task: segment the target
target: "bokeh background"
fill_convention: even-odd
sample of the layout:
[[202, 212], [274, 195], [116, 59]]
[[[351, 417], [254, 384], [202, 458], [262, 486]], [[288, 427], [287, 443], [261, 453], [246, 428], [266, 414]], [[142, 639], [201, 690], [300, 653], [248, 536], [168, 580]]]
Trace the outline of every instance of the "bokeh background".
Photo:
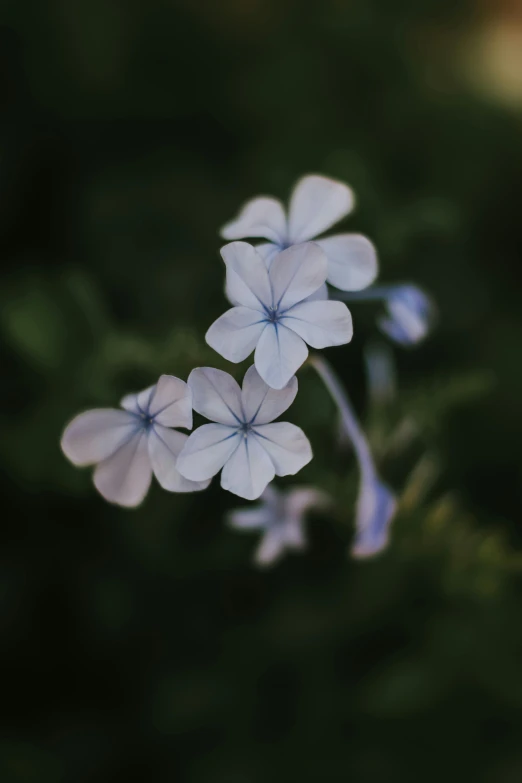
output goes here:
[[[397, 783], [466, 780], [517, 783], [522, 779], [522, 697], [521, 360], [522, 6], [514, 0], [463, 2], [436, 0], [222, 0], [128, 0], [29, 0], [2, 4], [0, 38], [1, 459], [0, 630], [1, 709], [0, 780], [4, 783], [111, 783], [115, 781], [210, 783], [322, 782]], [[336, 496], [336, 511], [309, 519], [310, 549], [262, 573], [250, 564], [257, 537], [228, 530], [222, 517], [237, 501], [214, 484], [204, 495], [175, 497], [154, 487], [142, 507], [133, 513], [108, 506], [95, 494], [88, 471], [75, 471], [59, 452], [59, 438], [65, 422], [80, 409], [116, 404], [123, 393], [150, 385], [162, 371], [185, 377], [196, 364], [227, 365], [204, 344], [204, 331], [225, 307], [218, 229], [251, 196], [266, 192], [286, 199], [294, 180], [311, 171], [343, 179], [357, 191], [358, 208], [342, 227], [367, 233], [379, 247], [382, 281], [415, 280], [430, 291], [439, 305], [438, 328], [417, 350], [394, 350], [399, 382], [396, 399], [378, 407], [369, 400], [363, 359], [366, 344], [376, 339], [375, 306], [353, 306], [356, 335], [351, 346], [326, 352], [350, 390], [385, 475], [402, 499], [390, 549], [371, 563], [348, 560], [357, 477], [351, 452], [339, 448], [335, 412], [311, 371], [300, 372], [300, 393], [289, 418], [307, 429], [317, 457], [296, 479], [321, 486]]]

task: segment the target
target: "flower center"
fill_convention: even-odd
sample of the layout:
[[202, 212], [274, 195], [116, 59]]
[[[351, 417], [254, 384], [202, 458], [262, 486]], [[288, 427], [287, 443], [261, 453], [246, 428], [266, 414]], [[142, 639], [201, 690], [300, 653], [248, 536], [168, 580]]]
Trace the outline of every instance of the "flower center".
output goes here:
[[267, 320], [271, 323], [275, 323], [279, 320], [279, 316], [278, 309], [273, 307], [269, 307], [268, 309], [267, 307]]
[[246, 439], [251, 428], [251, 427], [250, 423], [246, 422], [244, 422], [240, 425], [239, 430], [240, 434]]

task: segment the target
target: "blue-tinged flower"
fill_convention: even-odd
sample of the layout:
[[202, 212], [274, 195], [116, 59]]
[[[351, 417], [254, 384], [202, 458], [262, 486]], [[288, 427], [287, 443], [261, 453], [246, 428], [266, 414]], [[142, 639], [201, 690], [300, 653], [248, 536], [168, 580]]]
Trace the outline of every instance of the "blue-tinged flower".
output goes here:
[[352, 317], [344, 303], [325, 300], [304, 301], [316, 292], [324, 283], [327, 271], [327, 260], [322, 250], [314, 243], [307, 243], [284, 250], [276, 256], [268, 270], [260, 256], [252, 246], [244, 242], [233, 242], [221, 249], [227, 272], [227, 287], [232, 301], [236, 306], [226, 312], [211, 325], [206, 335], [207, 343], [229, 361], [237, 363], [243, 361], [255, 350], [255, 366], [262, 379], [274, 389], [283, 389], [308, 356], [307, 344], [315, 348], [323, 348], [349, 342], [353, 334]]
[[385, 298], [387, 313], [378, 319], [378, 326], [383, 332], [396, 342], [404, 346], [414, 345], [423, 340], [430, 330], [434, 315], [434, 306], [428, 295], [420, 287], [410, 284], [391, 287], [389, 293]]
[[[270, 240], [256, 247], [269, 267], [277, 253], [289, 247], [314, 239], [351, 212], [354, 205], [353, 191], [345, 184], [320, 175], [309, 175], [300, 179], [294, 187], [287, 216], [281, 202], [271, 197], [254, 198], [246, 203], [236, 219], [225, 225], [220, 234], [227, 240], [261, 237]], [[377, 254], [373, 245], [365, 236], [353, 233], [346, 233], [315, 240], [328, 258], [327, 283], [346, 291], [357, 291], [367, 287], [375, 280], [378, 270]]]
[[297, 380], [294, 376], [283, 389], [273, 390], [263, 381], [253, 365], [245, 374], [242, 390], [228, 373], [212, 368], [197, 368], [190, 373], [188, 383], [192, 391], [194, 410], [213, 422], [200, 427], [191, 434], [178, 458], [177, 467], [182, 476], [194, 481], [206, 481], [221, 471], [221, 487], [249, 501], [258, 498], [275, 476], [294, 475], [312, 459], [312, 451], [308, 439], [300, 428], [287, 422], [271, 423], [291, 405], [297, 393]]
[[77, 415], [66, 428], [61, 439], [61, 448], [70, 461], [77, 466], [95, 465], [94, 484], [102, 496], [110, 502], [127, 507], [134, 507], [142, 502], [149, 488], [153, 472], [163, 489], [174, 492], [192, 492], [208, 487], [208, 481], [193, 482], [181, 476], [176, 467], [176, 460], [188, 436], [171, 428], [175, 427], [192, 428], [192, 406], [191, 391], [185, 382], [173, 376], [162, 375], [157, 384], [137, 394], [126, 395], [121, 402], [122, 409], [94, 409]]
[[377, 323], [382, 332], [399, 344], [405, 346], [415, 345], [424, 339], [432, 328], [435, 317], [435, 306], [431, 298], [419, 287], [413, 284], [397, 284], [372, 286], [363, 291], [353, 292], [337, 292], [334, 298], [349, 302], [361, 302], [384, 301], [386, 308], [386, 314], [380, 317]]
[[362, 472], [361, 483], [356, 507], [355, 536], [352, 544], [351, 555], [357, 558], [366, 558], [377, 554], [386, 548], [389, 542], [389, 529], [397, 508], [397, 501], [391, 491], [379, 478], [374, 472]]
[[260, 497], [261, 502], [258, 506], [233, 510], [228, 516], [229, 525], [238, 530], [260, 530], [263, 534], [254, 556], [254, 562], [259, 566], [268, 566], [274, 564], [286, 551], [301, 550], [307, 545], [304, 527], [305, 515], [311, 509], [321, 510], [328, 507], [331, 501], [326, 494], [312, 487], [294, 487], [284, 491], [278, 491], [272, 486], [268, 486]]

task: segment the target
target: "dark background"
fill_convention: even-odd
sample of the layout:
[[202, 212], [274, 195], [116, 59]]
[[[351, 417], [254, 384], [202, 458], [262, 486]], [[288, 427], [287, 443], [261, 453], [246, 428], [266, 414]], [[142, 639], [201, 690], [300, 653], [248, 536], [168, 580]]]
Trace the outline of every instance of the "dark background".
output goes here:
[[[522, 779], [522, 572], [520, 513], [522, 390], [520, 290], [522, 183], [521, 108], [522, 13], [519, 2], [474, 3], [434, 0], [324, 0], [318, 4], [285, 0], [148, 0], [52, 0], [3, 4], [0, 37], [1, 460], [0, 627], [1, 714], [0, 779], [3, 783], [111, 783], [115, 781], [254, 783], [301, 781], [396, 783], [466, 780], [517, 783]], [[365, 343], [375, 337], [375, 307], [353, 307], [356, 332], [351, 346], [328, 351], [368, 428], [383, 474], [402, 498], [390, 550], [372, 562], [349, 561], [357, 473], [351, 455], [336, 448], [335, 413], [311, 371], [300, 372], [300, 395], [290, 414], [312, 439], [316, 457], [297, 480], [320, 485], [336, 497], [335, 513], [310, 518], [310, 549], [262, 573], [250, 564], [257, 537], [230, 532], [222, 515], [237, 500], [214, 485], [199, 496], [173, 496], [154, 486], [141, 509], [131, 512], [109, 506], [94, 492], [88, 471], [75, 471], [58, 450], [62, 427], [79, 409], [116, 404], [122, 394], [151, 384], [162, 371], [186, 378], [193, 365], [230, 367], [204, 344], [204, 330], [226, 307], [217, 231], [248, 197], [267, 192], [286, 199], [294, 180], [311, 170], [342, 179], [356, 190], [359, 208], [341, 227], [367, 233], [379, 246], [382, 281], [415, 280], [431, 291], [439, 307], [438, 329], [417, 350], [396, 350], [400, 390], [394, 403], [378, 410], [368, 400], [362, 357]]]

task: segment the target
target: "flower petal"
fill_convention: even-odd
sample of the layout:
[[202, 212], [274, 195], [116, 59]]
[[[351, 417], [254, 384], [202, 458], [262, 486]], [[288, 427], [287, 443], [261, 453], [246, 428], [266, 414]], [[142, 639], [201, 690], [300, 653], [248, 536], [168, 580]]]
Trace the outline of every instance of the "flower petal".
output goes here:
[[210, 420], [229, 426], [239, 426], [244, 419], [241, 403], [241, 390], [236, 381], [227, 372], [209, 367], [203, 367], [193, 369], [188, 379], [188, 384], [192, 391], [193, 409]]
[[245, 242], [233, 242], [222, 247], [220, 252], [226, 265], [227, 289], [234, 303], [265, 313], [265, 308], [272, 306], [272, 291], [267, 269], [265, 262], [252, 246]]
[[205, 424], [195, 430], [188, 438], [177, 460], [177, 468], [181, 475], [192, 481], [204, 481], [213, 477], [223, 466], [238, 447], [240, 439], [237, 429], [219, 424]]
[[366, 288], [374, 282], [378, 273], [378, 263], [376, 250], [371, 241], [361, 234], [341, 234], [328, 238], [315, 241], [325, 253], [328, 259], [328, 282], [339, 289], [346, 291], [358, 291]]
[[268, 323], [258, 341], [255, 353], [255, 366], [262, 379], [271, 387], [275, 389], [283, 389], [308, 356], [308, 349], [303, 340], [293, 331], [280, 324], [276, 325]]
[[231, 305], [235, 306], [239, 306], [239, 302], [235, 299], [234, 294], [233, 288], [229, 287], [227, 278], [225, 276], [225, 282], [224, 291], [226, 299], [230, 302]]
[[246, 437], [241, 435], [239, 445], [225, 465], [221, 475], [221, 485], [224, 489], [248, 500], [253, 500], [259, 497], [269, 482], [274, 478], [275, 472], [273, 464], [267, 453], [259, 444], [258, 440], [250, 435]]
[[397, 506], [396, 499], [388, 487], [379, 480], [374, 478], [373, 480], [363, 480], [360, 493], [357, 501], [356, 516], [356, 531], [351, 550], [353, 556], [359, 558], [369, 557], [378, 553], [387, 547], [389, 536], [389, 526], [395, 514]]
[[326, 283], [323, 283], [314, 293], [307, 297], [302, 301], [321, 301], [328, 300], [329, 296], [328, 287]]
[[318, 349], [348, 343], [353, 337], [353, 326], [350, 312], [343, 302], [329, 300], [306, 302], [299, 304], [287, 311], [281, 319], [280, 323], [295, 332], [312, 347]]
[[[396, 343], [403, 346], [409, 346], [414, 345], [422, 340], [425, 336], [427, 332], [422, 323], [404, 308], [402, 313], [399, 313], [399, 318], [394, 318], [383, 316], [377, 319], [377, 324], [381, 331]], [[400, 306], [395, 312], [402, 310]]]
[[266, 320], [258, 311], [245, 307], [235, 307], [227, 311], [212, 324], [205, 335], [206, 342], [223, 357], [234, 363], [239, 363], [248, 357], [254, 349], [266, 324]]
[[154, 383], [153, 385], [138, 393], [132, 393], [124, 396], [120, 402], [121, 407], [130, 412], [139, 415], [146, 415], [148, 411], [151, 398], [156, 386]]
[[294, 475], [311, 461], [313, 455], [309, 440], [300, 428], [288, 422], [278, 422], [256, 426], [253, 431], [262, 447], [269, 455], [278, 476]]
[[192, 429], [192, 392], [186, 383], [177, 377], [169, 375], [161, 375], [151, 397], [148, 412], [149, 416], [154, 418], [157, 423], [167, 427], [182, 427]]
[[274, 258], [278, 253], [282, 251], [282, 247], [280, 245], [269, 242], [267, 243], [262, 243], [255, 246], [256, 252], [260, 255], [263, 260], [265, 264], [268, 271]]
[[279, 390], [270, 388], [263, 380], [253, 364], [247, 371], [243, 380], [242, 395], [242, 401], [245, 420], [253, 424], [263, 424], [271, 422], [283, 413], [294, 401], [298, 388], [297, 378], [293, 376], [285, 387]]
[[262, 495], [261, 500], [267, 507], [272, 515], [273, 516], [277, 513], [281, 507], [283, 497], [283, 493], [278, 490], [274, 485], [268, 485]]
[[291, 242], [295, 244], [306, 241], [322, 233], [351, 212], [354, 205], [354, 196], [352, 190], [345, 184], [320, 175], [309, 175], [300, 179], [294, 188], [291, 198], [289, 211], [288, 232]]
[[78, 466], [83, 466], [97, 463], [111, 456], [121, 445], [130, 440], [135, 433], [142, 427], [141, 420], [130, 412], [114, 409], [97, 409], [78, 414], [65, 428], [61, 441], [61, 447], [66, 457], [74, 464]]
[[258, 529], [263, 529], [269, 525], [272, 520], [272, 515], [264, 503], [255, 507], [240, 508], [232, 510], [227, 517], [228, 524], [235, 529], [243, 530]]
[[275, 256], [272, 262], [269, 273], [273, 291], [274, 305], [282, 311], [301, 301], [315, 292], [325, 282], [328, 270], [328, 263], [325, 255], [316, 244], [311, 242], [290, 247]]
[[285, 547], [282, 532], [278, 526], [266, 531], [258, 547], [254, 556], [254, 562], [261, 567], [266, 567], [272, 565], [281, 558]]
[[251, 237], [263, 237], [278, 244], [284, 243], [286, 236], [286, 219], [283, 207], [280, 201], [271, 197], [258, 197], [249, 201], [244, 205], [237, 218], [224, 226], [221, 231], [221, 236], [228, 240], [241, 239]]
[[102, 496], [108, 501], [126, 507], [134, 507], [140, 504], [148, 491], [151, 482], [152, 472], [149, 455], [147, 432], [141, 428], [134, 436], [109, 457], [97, 465], [94, 474], [94, 484]]
[[191, 492], [205, 489], [211, 480], [199, 482], [191, 481], [182, 476], [177, 469], [176, 465], [177, 459], [189, 436], [155, 423], [148, 431], [148, 446], [150, 459], [153, 471], [160, 485], [166, 490], [174, 492]]
[[284, 511], [285, 515], [284, 534], [284, 540], [287, 547], [295, 549], [302, 549], [306, 544], [306, 539], [304, 527], [304, 518], [308, 510], [315, 508], [319, 510], [327, 508], [332, 502], [330, 498], [324, 493], [312, 487], [296, 487], [286, 492]]
[[327, 508], [332, 502], [327, 494], [313, 487], [295, 487], [288, 491], [285, 498], [285, 508], [287, 516], [291, 518], [301, 518], [309, 510], [313, 508], [320, 510]]
[[306, 545], [306, 540], [304, 528], [304, 521], [302, 516], [296, 517], [289, 516], [285, 519], [282, 532], [283, 534], [285, 546], [291, 549], [303, 549]]

